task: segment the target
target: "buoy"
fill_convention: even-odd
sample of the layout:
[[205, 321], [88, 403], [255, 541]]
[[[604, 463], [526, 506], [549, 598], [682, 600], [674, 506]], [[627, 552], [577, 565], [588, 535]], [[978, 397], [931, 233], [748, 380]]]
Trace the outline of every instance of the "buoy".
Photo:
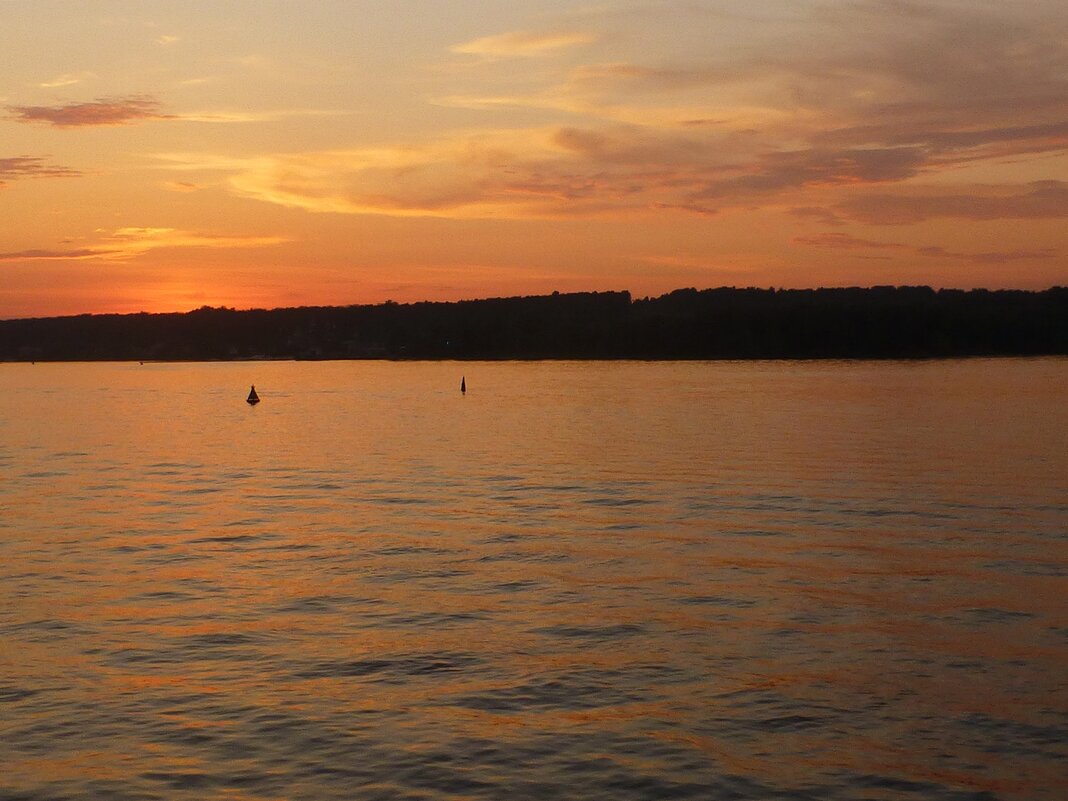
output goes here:
[[466, 387], [465, 376], [462, 376], [460, 388], [462, 394], [466, 394]]
[[250, 392], [247, 398], [247, 404], [254, 405], [260, 402], [260, 400], [256, 392], [254, 384], [253, 386], [252, 384]]

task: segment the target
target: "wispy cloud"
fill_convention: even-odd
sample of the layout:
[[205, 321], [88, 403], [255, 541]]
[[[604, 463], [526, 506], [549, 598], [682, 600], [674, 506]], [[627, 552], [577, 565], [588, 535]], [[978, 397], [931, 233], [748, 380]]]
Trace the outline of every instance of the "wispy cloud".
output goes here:
[[1006, 264], [1011, 262], [1041, 260], [1054, 258], [1058, 255], [1053, 248], [1039, 248], [1004, 250], [1006, 251], [966, 252], [953, 250], [940, 246], [917, 246], [894, 242], [888, 242], [859, 238], [845, 233], [832, 232], [796, 237], [792, 240], [794, 244], [844, 250], [886, 250], [905, 251], [924, 257], [955, 260], [975, 264]]
[[118, 98], [104, 98], [89, 102], [73, 103], [54, 106], [7, 106], [16, 122], [43, 124], [61, 128], [128, 125], [160, 120], [208, 123], [247, 123], [275, 121], [295, 117], [337, 116], [348, 112], [319, 109], [289, 109], [266, 111], [240, 111], [220, 109], [199, 110], [179, 113], [165, 113], [159, 100], [150, 96], [137, 95]]
[[257, 247], [276, 245], [291, 241], [287, 238], [278, 236], [228, 235], [193, 232], [164, 227], [128, 227], [115, 230], [106, 240], [112, 242], [127, 252], [136, 253], [161, 248], [189, 247], [222, 248], [234, 248]]
[[51, 80], [42, 82], [37, 85], [41, 88], [58, 88], [77, 84], [96, 77], [96, 73], [86, 71], [75, 73], [69, 73], [57, 76]]
[[811, 186], [822, 186], [900, 181], [918, 174], [926, 163], [925, 154], [918, 148], [849, 148], [837, 150], [808, 150], [776, 152], [764, 154], [743, 175], [721, 180], [713, 180], [694, 196], [700, 199], [796, 189]]
[[[541, 129], [482, 131], [475, 135], [445, 138], [421, 145], [277, 154], [250, 159], [212, 154], [158, 154], [164, 168], [184, 171], [223, 172], [230, 191], [241, 196], [314, 212], [469, 218], [509, 218], [596, 215], [620, 209], [647, 210], [652, 202], [673, 203], [674, 194], [647, 158], [682, 159], [666, 147], [656, 156], [657, 143], [644, 143], [650, 150], [644, 155], [628, 150], [624, 141], [587, 142], [571, 133]], [[587, 158], [584, 147], [603, 149], [600, 158]], [[676, 166], [669, 163], [660, 167], [673, 177]], [[707, 208], [689, 204], [687, 211], [710, 212]]]
[[855, 237], [849, 234], [836, 232], [831, 232], [805, 236], [795, 237], [792, 241], [796, 244], [836, 249], [888, 249], [897, 250], [910, 249], [909, 246], [897, 243], [869, 240]]
[[1003, 219], [1055, 219], [1068, 217], [1068, 182], [1049, 180], [1036, 182], [1023, 186], [986, 186], [970, 187], [968, 192], [929, 188], [891, 193], [884, 192], [858, 195], [839, 202], [833, 207], [834, 213], [862, 222], [873, 224], [910, 224], [938, 218], [953, 218], [980, 221]]
[[181, 181], [169, 181], [163, 183], [164, 188], [174, 192], [189, 193], [198, 191], [203, 188], [201, 185], [191, 182]]
[[915, 249], [918, 254], [925, 256], [942, 259], [951, 259], [974, 264], [991, 264], [996, 265], [1022, 261], [1044, 260], [1056, 258], [1058, 254], [1053, 248], [1029, 249], [1017, 249], [1005, 251], [990, 251], [975, 253], [953, 251], [937, 246], [928, 246]]
[[80, 249], [57, 250], [33, 249], [11, 252], [0, 252], [0, 262], [48, 260], [79, 260], [99, 258], [118, 252], [91, 248], [78, 248]]
[[128, 227], [118, 229], [110, 233], [101, 232], [99, 240], [84, 247], [65, 249], [32, 249], [0, 254], [0, 261], [77, 260], [123, 260], [139, 256], [154, 250], [176, 248], [196, 248], [227, 249], [271, 246], [290, 242], [289, 238], [274, 236], [237, 235], [220, 235], [185, 231], [180, 229], [157, 227]]
[[26, 178], [41, 178], [77, 177], [83, 175], [80, 171], [67, 167], [47, 163], [42, 157], [23, 156], [0, 158], [0, 187], [5, 186], [8, 181]]
[[805, 220], [812, 220], [825, 225], [838, 226], [846, 225], [846, 221], [840, 216], [834, 213], [831, 209], [817, 206], [804, 206], [789, 209], [788, 213], [795, 217]]
[[[435, 102], [502, 116], [504, 106], [523, 106], [528, 127], [478, 129], [399, 144], [236, 157], [229, 154], [170, 154], [162, 159], [170, 169], [221, 173], [209, 182], [240, 196], [311, 212], [408, 216], [523, 218], [624, 215], [692, 215], [706, 218], [770, 207], [800, 219], [841, 227], [850, 222], [909, 224], [941, 216], [981, 220], [1068, 217], [1068, 183], [1049, 181], [1019, 186], [981, 186], [963, 174], [1010, 160], [1068, 155], [1068, 56], [1054, 46], [1068, 31], [1068, 24], [1025, 14], [1006, 27], [1010, 15], [989, 4], [975, 11], [939, 2], [924, 10], [909, 2], [860, 1], [819, 6], [808, 23], [774, 8], [767, 12], [778, 24], [764, 26], [758, 18], [736, 15], [721, 22], [732, 27], [709, 48], [683, 30], [684, 48], [658, 28], [645, 50], [630, 49], [608, 26], [599, 37], [589, 16], [549, 32], [513, 31], [457, 44], [450, 52], [496, 59], [561, 53], [587, 55], [570, 49], [596, 42], [590, 63], [559, 60], [488, 64], [467, 63], [450, 85], [458, 94]], [[796, 241], [811, 247], [893, 250], [894, 246], [837, 233]], [[178, 119], [221, 123], [265, 119], [262, 114], [206, 111], [172, 115]], [[681, 15], [696, 4], [667, 3]], [[872, 36], [859, 43], [856, 30], [869, 30]], [[1013, 87], [1000, 76], [1003, 71], [1014, 76]]]
[[[674, 42], [659, 53], [654, 36], [646, 53], [537, 73], [546, 76], [542, 85], [516, 80], [511, 72], [488, 66], [467, 91], [454, 83], [454, 93], [434, 103], [492, 113], [511, 107], [526, 109], [558, 129], [553, 143], [566, 152], [518, 154], [509, 169], [536, 173], [537, 185], [596, 186], [604, 201], [625, 209], [641, 194], [647, 208], [665, 212], [786, 207], [795, 215], [839, 226], [845, 218], [870, 222], [911, 223], [940, 216], [977, 220], [1067, 217], [1059, 185], [974, 189], [965, 177], [954, 191], [955, 175], [1008, 161], [1068, 157], [1068, 49], [1068, 18], [1042, 3], [1021, 14], [990, 4], [966, 8], [957, 4], [860, 0], [854, 3], [818, 5], [798, 36], [799, 17], [785, 16], [758, 32], [759, 19], [736, 14], [717, 23], [730, 26], [716, 47], [686, 49]], [[452, 50], [498, 56], [541, 52], [537, 35], [515, 33], [471, 41]], [[599, 41], [598, 56], [614, 50], [615, 40], [607, 35]], [[691, 4], [671, 5], [681, 16], [693, 11]]]
[[544, 33], [520, 31], [514, 31], [480, 38], [450, 47], [451, 52], [459, 54], [499, 57], [536, 56], [553, 51], [593, 42], [597, 38], [586, 32], [554, 32]]
[[149, 96], [130, 96], [119, 98], [101, 98], [91, 102], [73, 103], [56, 106], [7, 106], [17, 122], [45, 124], [62, 128], [126, 125], [150, 120], [167, 119], [172, 116], [162, 113], [159, 101]]
[[156, 43], [161, 46], [170, 46], [180, 41], [180, 37], [173, 35], [162, 35], [156, 39]]
[[244, 123], [269, 122], [298, 117], [322, 117], [343, 116], [350, 112], [344, 111], [321, 109], [283, 109], [285, 110], [262, 111], [210, 110], [189, 111], [169, 115], [168, 119], [190, 122], [217, 123]]

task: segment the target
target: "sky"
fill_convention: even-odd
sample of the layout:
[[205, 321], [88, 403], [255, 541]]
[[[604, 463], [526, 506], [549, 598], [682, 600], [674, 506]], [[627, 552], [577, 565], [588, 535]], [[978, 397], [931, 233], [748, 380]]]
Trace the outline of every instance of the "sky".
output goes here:
[[679, 288], [909, 285], [1039, 289], [1068, 283], [1068, 13], [1062, 0], [610, 0], [602, 2], [491, 0], [180, 0], [0, 0], [0, 318], [103, 312], [182, 311], [206, 305], [242, 308], [415, 301], [625, 289], [640, 297]]

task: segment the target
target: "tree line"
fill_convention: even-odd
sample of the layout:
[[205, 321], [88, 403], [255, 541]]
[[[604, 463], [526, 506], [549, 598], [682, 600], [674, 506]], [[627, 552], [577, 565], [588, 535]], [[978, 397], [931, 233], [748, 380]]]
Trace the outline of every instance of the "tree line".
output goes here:
[[926, 286], [810, 289], [680, 289], [659, 297], [635, 299], [627, 292], [572, 293], [465, 301], [244, 310], [207, 307], [184, 313], [73, 316], [0, 321], [0, 360], [217, 360], [263, 358], [322, 359], [714, 359], [917, 358], [1004, 355], [1068, 354], [1068, 287], [1055, 287], [1044, 291], [932, 289]]

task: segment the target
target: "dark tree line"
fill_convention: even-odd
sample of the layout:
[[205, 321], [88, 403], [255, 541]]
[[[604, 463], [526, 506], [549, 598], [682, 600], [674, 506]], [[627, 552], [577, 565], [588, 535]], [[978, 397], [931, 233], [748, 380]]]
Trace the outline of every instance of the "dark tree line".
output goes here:
[[77, 316], [0, 321], [0, 360], [207, 360], [251, 358], [532, 359], [912, 358], [993, 355], [1068, 354], [1068, 288], [1057, 287], [1044, 291], [933, 290], [927, 286], [799, 290], [745, 289], [681, 289], [660, 297], [633, 300], [628, 292], [578, 293], [454, 302], [248, 310], [205, 307], [188, 313]]

